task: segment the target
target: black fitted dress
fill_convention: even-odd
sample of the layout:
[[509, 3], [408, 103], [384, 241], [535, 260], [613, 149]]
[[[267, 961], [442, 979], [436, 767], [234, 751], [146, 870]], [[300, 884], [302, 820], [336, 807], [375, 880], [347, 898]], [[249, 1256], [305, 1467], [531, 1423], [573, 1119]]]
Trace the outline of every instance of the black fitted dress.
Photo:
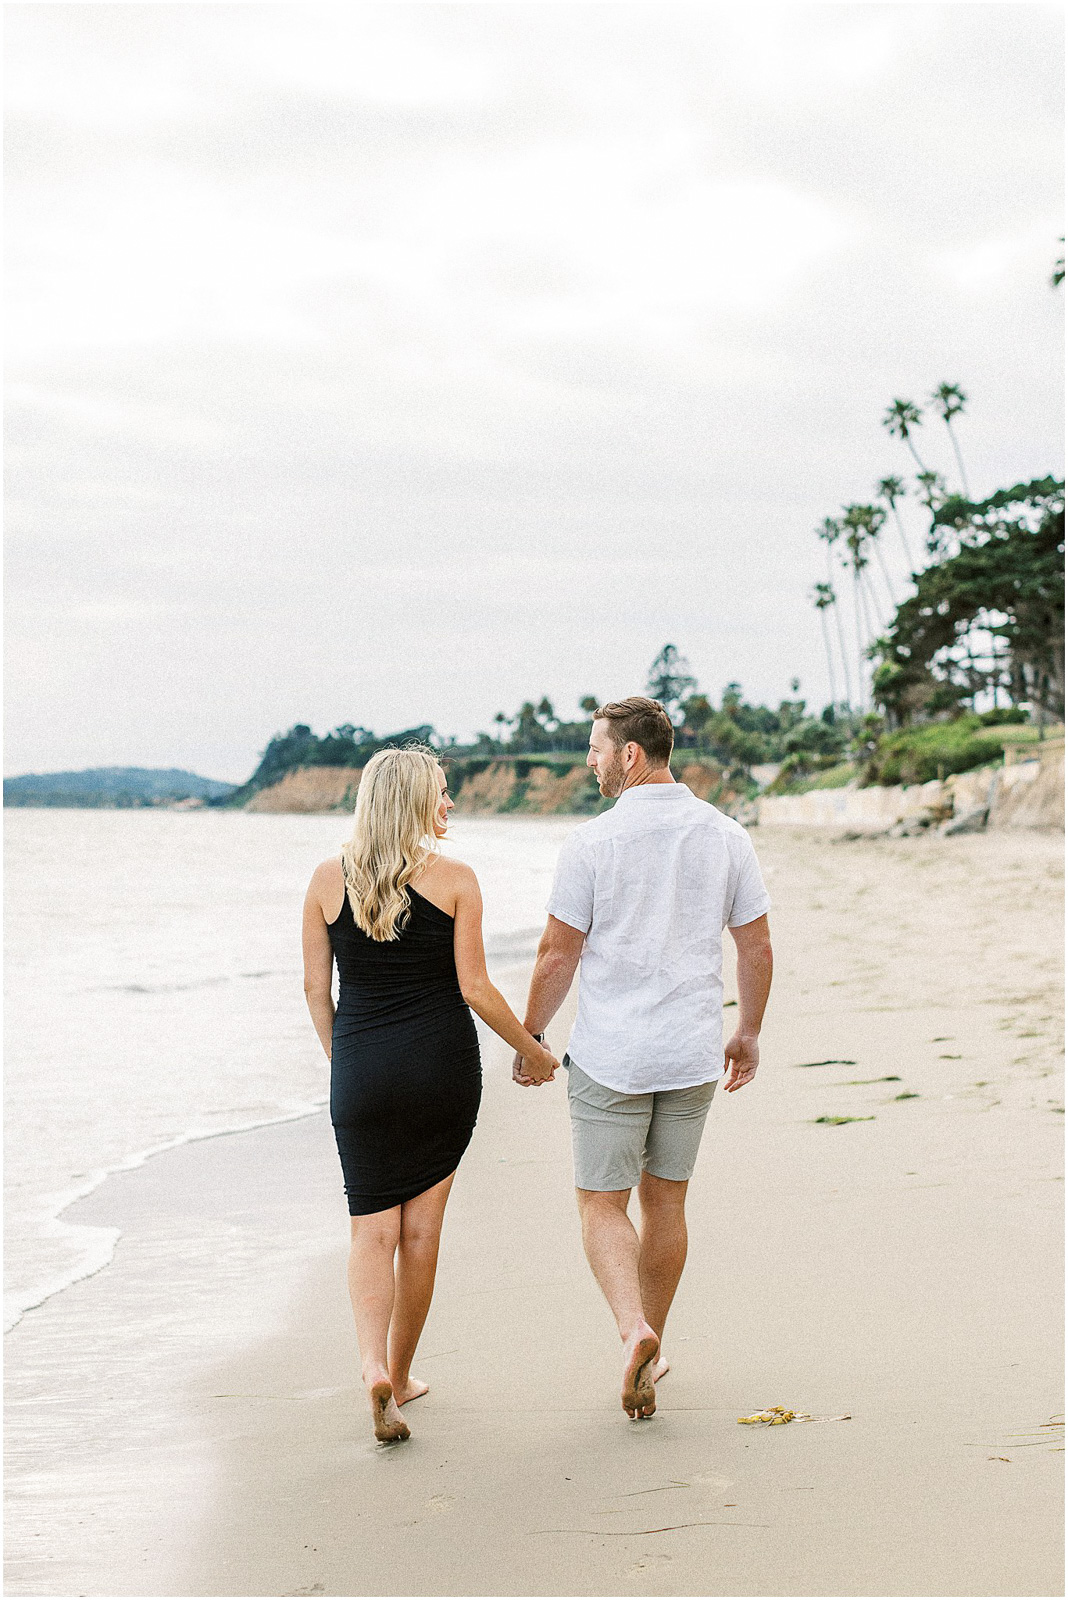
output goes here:
[[468, 1146], [475, 1124], [481, 1096], [480, 1052], [472, 1016], [460, 993], [453, 951], [453, 918], [409, 887], [410, 914], [396, 941], [376, 942], [356, 927], [347, 892], [340, 914], [328, 927], [341, 987], [332, 1034], [330, 1106], [351, 1216], [372, 1213], [403, 1204], [452, 1174]]

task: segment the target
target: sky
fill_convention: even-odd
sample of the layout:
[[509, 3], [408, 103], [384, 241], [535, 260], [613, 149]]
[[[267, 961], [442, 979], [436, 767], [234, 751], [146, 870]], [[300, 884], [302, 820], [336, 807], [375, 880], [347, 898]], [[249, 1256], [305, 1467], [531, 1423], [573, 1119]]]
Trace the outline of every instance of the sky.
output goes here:
[[[272, 735], [300, 720], [321, 732], [346, 721], [384, 733], [426, 722], [462, 740], [544, 694], [569, 718], [582, 698], [640, 693], [660, 646], [674, 642], [713, 698], [733, 679], [750, 700], [777, 704], [794, 678], [815, 708], [830, 696], [812, 584], [826, 575], [816, 525], [912, 462], [879, 422], [891, 398], [925, 399], [940, 381], [961, 383], [969, 401], [957, 428], [973, 494], [1062, 470], [1062, 294], [1048, 284], [1062, 224], [1061, 7], [1031, 4], [85, 4], [7, 5], [6, 773], [115, 765], [178, 766], [240, 782]], [[924, 460], [958, 483], [945, 428], [931, 415], [917, 438]], [[886, 546], [897, 596], [907, 593], [905, 557]]]

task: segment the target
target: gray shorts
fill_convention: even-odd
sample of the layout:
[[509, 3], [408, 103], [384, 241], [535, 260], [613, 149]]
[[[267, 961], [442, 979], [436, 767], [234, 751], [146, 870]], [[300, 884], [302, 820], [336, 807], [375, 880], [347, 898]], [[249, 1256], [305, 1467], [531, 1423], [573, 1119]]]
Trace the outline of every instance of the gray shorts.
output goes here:
[[686, 1181], [692, 1176], [707, 1114], [714, 1094], [715, 1081], [685, 1088], [631, 1095], [612, 1090], [592, 1080], [565, 1054], [562, 1064], [567, 1068], [576, 1188], [601, 1192], [636, 1188], [643, 1171], [670, 1181]]

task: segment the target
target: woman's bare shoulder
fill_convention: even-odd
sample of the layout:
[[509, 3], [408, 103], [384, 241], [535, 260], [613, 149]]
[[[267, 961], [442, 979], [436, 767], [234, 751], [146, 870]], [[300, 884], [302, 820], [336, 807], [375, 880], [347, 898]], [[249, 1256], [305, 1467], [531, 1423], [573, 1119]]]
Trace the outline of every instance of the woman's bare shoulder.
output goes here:
[[311, 880], [313, 884], [324, 883], [343, 883], [343, 874], [342, 859], [339, 854], [323, 861], [315, 868]]
[[426, 894], [451, 915], [459, 901], [468, 900], [478, 893], [478, 883], [473, 869], [465, 863], [454, 858], [435, 854], [412, 884], [418, 891]]
[[344, 892], [344, 875], [340, 855], [321, 862], [314, 870], [309, 885], [309, 894], [320, 902], [326, 908], [335, 901], [339, 904]]
[[432, 870], [438, 881], [459, 888], [477, 886], [477, 878], [472, 868], [466, 863], [454, 857], [436, 856], [428, 867], [428, 871]]

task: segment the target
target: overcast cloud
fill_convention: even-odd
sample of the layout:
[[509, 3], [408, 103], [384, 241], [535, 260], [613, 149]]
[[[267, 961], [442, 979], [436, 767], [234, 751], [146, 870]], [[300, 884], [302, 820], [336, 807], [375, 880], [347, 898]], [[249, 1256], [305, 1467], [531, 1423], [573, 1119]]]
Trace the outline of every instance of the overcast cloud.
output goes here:
[[[677, 643], [707, 691], [738, 678], [750, 698], [778, 701], [794, 675], [817, 706], [829, 697], [817, 619], [806, 594], [823, 569], [814, 526], [910, 458], [878, 425], [895, 394], [922, 400], [940, 380], [961, 382], [971, 401], [959, 430], [974, 494], [1061, 467], [1060, 298], [1048, 285], [1061, 223], [1061, 8], [1031, 4], [817, 6], [549, 4], [8, 6], [8, 772], [108, 764], [177, 765], [242, 780], [270, 735], [297, 720], [389, 730], [423, 720], [462, 738], [544, 692], [569, 716], [581, 696], [635, 693], [661, 644]], [[922, 439], [934, 464], [954, 479], [948, 441], [929, 422]]]

